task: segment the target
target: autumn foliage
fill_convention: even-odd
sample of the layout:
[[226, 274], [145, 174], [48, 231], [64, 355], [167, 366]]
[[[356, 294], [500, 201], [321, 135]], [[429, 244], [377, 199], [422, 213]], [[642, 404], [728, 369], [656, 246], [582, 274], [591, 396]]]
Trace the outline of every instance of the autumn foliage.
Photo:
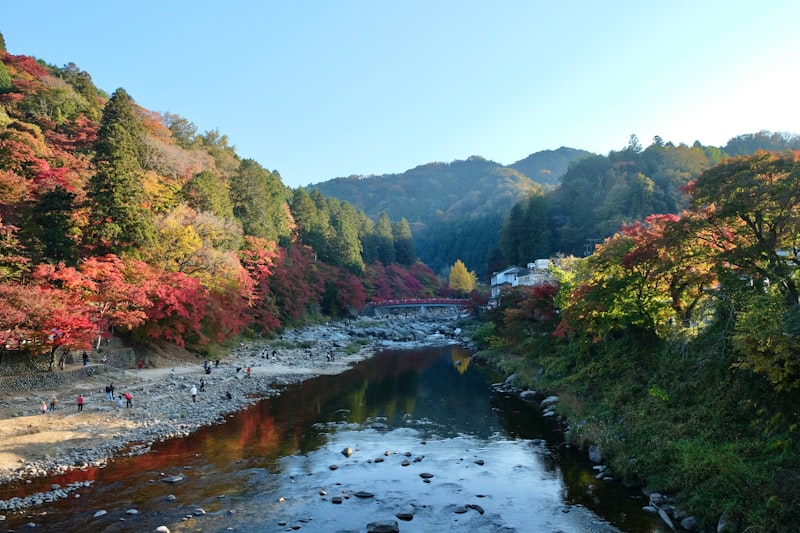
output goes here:
[[[56, 67], [26, 56], [0, 53], [5, 80], [0, 92], [0, 333], [4, 341], [2, 350], [51, 355], [51, 365], [75, 350], [90, 349], [112, 334], [131, 340], [161, 339], [200, 350], [246, 332], [267, 333], [314, 318], [346, 316], [361, 309], [370, 297], [428, 296], [440, 289], [436, 276], [415, 258], [406, 221], [399, 221], [396, 242], [387, 216], [377, 225], [345, 202], [284, 187], [277, 172], [267, 170], [256, 161], [240, 158], [225, 136], [216, 131], [201, 133], [184, 118], [168, 113], [161, 115], [142, 108], [121, 88], [110, 96], [93, 85], [90, 75], [73, 64]], [[373, 254], [379, 233], [384, 251], [382, 263]], [[400, 255], [403, 265], [388, 259]]]

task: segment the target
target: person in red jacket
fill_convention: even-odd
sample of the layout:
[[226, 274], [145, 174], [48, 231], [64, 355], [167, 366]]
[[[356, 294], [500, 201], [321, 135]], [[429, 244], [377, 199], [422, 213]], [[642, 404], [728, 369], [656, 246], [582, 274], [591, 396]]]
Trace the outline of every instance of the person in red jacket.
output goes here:
[[77, 399], [77, 406], [78, 412], [82, 412], [84, 404], [85, 400], [82, 394], [79, 394], [78, 398]]

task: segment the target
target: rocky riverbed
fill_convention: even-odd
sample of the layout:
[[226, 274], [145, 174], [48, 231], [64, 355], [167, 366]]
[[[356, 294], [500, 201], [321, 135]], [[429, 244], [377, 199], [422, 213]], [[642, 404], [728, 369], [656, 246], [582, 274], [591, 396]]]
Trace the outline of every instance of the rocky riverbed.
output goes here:
[[[397, 348], [465, 342], [454, 314], [409, 317], [393, 316], [381, 319], [360, 318], [288, 331], [278, 340], [245, 340], [208, 373], [204, 372], [202, 360], [187, 358], [176, 360], [159, 359], [160, 366], [147, 365], [141, 369], [118, 369], [107, 367], [53, 390], [29, 390], [22, 392], [0, 392], [0, 486], [66, 472], [71, 469], [105, 465], [112, 457], [147, 453], [154, 442], [172, 437], [188, 435], [200, 427], [223, 422], [225, 415], [242, 409], [262, 399], [278, 394], [286, 385], [324, 374], [337, 374], [382, 348]], [[66, 496], [84, 485], [75, 486], [52, 486], [48, 491], [0, 500], [0, 512], [9, 513]], [[105, 386], [114, 382], [116, 395], [128, 392], [133, 396], [131, 407], [121, 406], [106, 397]], [[56, 411], [42, 413], [39, 405], [55, 394], [59, 400]], [[76, 399], [80, 393], [86, 399], [82, 411], [78, 411]], [[195, 402], [191, 393], [193, 386], [198, 389]]]

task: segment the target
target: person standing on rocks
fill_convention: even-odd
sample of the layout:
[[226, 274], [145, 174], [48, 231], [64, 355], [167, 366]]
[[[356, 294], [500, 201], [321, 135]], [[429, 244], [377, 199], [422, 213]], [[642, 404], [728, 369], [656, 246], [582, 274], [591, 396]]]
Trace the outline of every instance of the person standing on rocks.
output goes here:
[[116, 407], [121, 409], [123, 406], [122, 399], [122, 395], [118, 395], [116, 399]]
[[192, 385], [190, 392], [192, 399], [193, 403], [196, 403], [197, 390], [196, 386]]
[[50, 398], [50, 402], [49, 406], [50, 408], [50, 412], [54, 413], [57, 403], [57, 399], [55, 394], [52, 394]]
[[126, 407], [131, 409], [132, 405], [132, 401], [133, 395], [129, 392], [125, 392], [123, 396], [126, 400]]
[[114, 399], [114, 387], [113, 382], [109, 384], [109, 399], [112, 400]]
[[47, 405], [45, 400], [42, 400], [41, 403], [41, 412], [42, 414], [46, 414], [47, 410]]
[[82, 394], [79, 394], [78, 398], [77, 399], [77, 409], [80, 413], [83, 409], [84, 404], [85, 400]]

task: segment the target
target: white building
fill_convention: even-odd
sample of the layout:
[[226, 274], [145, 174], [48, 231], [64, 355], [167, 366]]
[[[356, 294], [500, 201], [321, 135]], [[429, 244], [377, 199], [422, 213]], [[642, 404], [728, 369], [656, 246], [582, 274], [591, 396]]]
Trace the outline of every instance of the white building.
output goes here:
[[514, 266], [509, 267], [499, 272], [492, 273], [491, 282], [491, 300], [496, 300], [499, 296], [501, 291], [504, 287], [531, 286], [546, 282], [550, 279], [548, 270], [550, 266], [550, 260], [546, 259], [538, 259], [532, 263], [528, 263], [526, 268]]

